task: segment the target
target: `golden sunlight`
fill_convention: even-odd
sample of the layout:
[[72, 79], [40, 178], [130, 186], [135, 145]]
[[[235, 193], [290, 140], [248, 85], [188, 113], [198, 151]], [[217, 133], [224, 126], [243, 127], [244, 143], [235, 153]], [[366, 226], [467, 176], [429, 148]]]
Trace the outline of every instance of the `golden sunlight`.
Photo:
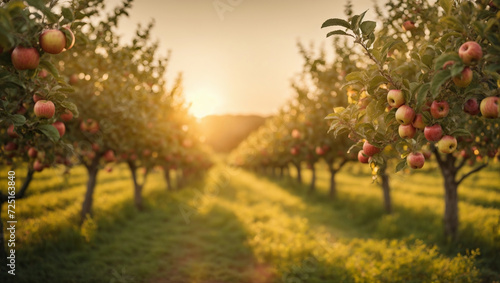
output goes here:
[[187, 102], [191, 104], [190, 113], [197, 118], [200, 119], [206, 116], [214, 114], [220, 112], [223, 101], [222, 97], [214, 90], [209, 88], [198, 88], [191, 91], [186, 90], [186, 98]]

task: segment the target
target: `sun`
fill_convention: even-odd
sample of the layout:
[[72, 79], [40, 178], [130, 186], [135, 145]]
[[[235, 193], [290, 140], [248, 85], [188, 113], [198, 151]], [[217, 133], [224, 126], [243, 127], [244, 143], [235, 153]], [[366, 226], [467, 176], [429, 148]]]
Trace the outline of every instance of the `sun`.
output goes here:
[[221, 105], [221, 97], [213, 89], [205, 88], [199, 88], [190, 92], [186, 92], [186, 99], [189, 104], [191, 102], [190, 113], [197, 118], [200, 119], [206, 116], [216, 114], [219, 109]]

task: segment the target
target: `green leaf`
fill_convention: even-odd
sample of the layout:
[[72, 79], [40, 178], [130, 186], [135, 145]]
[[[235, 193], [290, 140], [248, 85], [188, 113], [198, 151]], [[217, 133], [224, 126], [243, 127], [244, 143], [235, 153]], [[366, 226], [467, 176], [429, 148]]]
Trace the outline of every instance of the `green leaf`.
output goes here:
[[360, 28], [363, 34], [363, 35], [367, 35], [371, 34], [374, 30], [376, 26], [376, 22], [372, 21], [366, 21], [361, 23]]
[[55, 127], [51, 125], [40, 125], [36, 128], [39, 130], [48, 137], [51, 141], [55, 142], [60, 139], [60, 137], [59, 133]]
[[39, 65], [47, 70], [52, 76], [58, 80], [60, 79], [59, 73], [56, 67], [49, 61], [45, 59], [44, 59], [42, 60], [41, 60]]
[[8, 118], [14, 125], [15, 126], [21, 126], [25, 124], [26, 123], [26, 119], [25, 116], [18, 114], [14, 114], [16, 115], [13, 115]]
[[45, 5], [45, 1], [41, 0], [26, 0], [27, 3], [31, 6], [39, 10], [44, 14], [46, 15], [50, 22], [54, 23], [58, 22], [59, 17], [56, 14], [52, 13], [50, 9]]
[[441, 6], [445, 12], [445, 14], [450, 14], [453, 3], [453, 0], [439, 0], [439, 6]]
[[342, 35], [351, 36], [351, 37], [353, 36], [343, 31], [339, 30], [335, 30], [335, 31], [330, 32], [325, 36], [328, 37], [335, 35]]
[[323, 28], [333, 26], [340, 26], [344, 27], [348, 29], [352, 29], [351, 28], [350, 24], [346, 21], [342, 19], [334, 18], [330, 19], [329, 19], [322, 24], [321, 28]]
[[426, 100], [428, 91], [430, 87], [430, 83], [426, 83], [422, 85], [421, 86], [418, 90], [418, 92], [416, 95], [417, 102], [416, 109], [420, 109], [425, 102]]
[[74, 103], [67, 101], [63, 101], [59, 104], [62, 106], [66, 109], [70, 110], [74, 115], [76, 117], [80, 116], [79, 115], [79, 112], [76, 105]]
[[453, 16], [446, 16], [439, 19], [439, 23], [443, 23], [450, 26], [450, 27], [456, 31], [460, 32], [464, 32], [464, 27], [460, 20]]
[[397, 173], [398, 172], [406, 168], [407, 164], [407, 162], [406, 158], [404, 159], [397, 164], [395, 172]]
[[435, 70], [439, 70], [443, 68], [444, 63], [448, 62], [449, 61], [453, 61], [455, 65], [456, 64], [460, 62], [462, 62], [460, 58], [456, 52], [452, 52], [448, 53], [445, 53], [439, 56], [435, 61], [434, 68]]
[[355, 71], [357, 72], [352, 72], [346, 75], [345, 80], [350, 81], [356, 80], [363, 81], [365, 80], [364, 72], [360, 71]]
[[433, 99], [437, 97], [440, 88], [442, 84], [443, 84], [451, 78], [451, 72], [448, 70], [444, 70], [439, 72], [433, 77], [430, 88], [430, 91]]
[[70, 20], [68, 21], [72, 21], [74, 20], [74, 16], [72, 10], [66, 7], [63, 7], [61, 11], [62, 15], [64, 18]]
[[460, 136], [472, 136], [472, 134], [468, 131], [464, 129], [457, 129], [453, 131], [450, 134], [450, 135], [455, 137]]

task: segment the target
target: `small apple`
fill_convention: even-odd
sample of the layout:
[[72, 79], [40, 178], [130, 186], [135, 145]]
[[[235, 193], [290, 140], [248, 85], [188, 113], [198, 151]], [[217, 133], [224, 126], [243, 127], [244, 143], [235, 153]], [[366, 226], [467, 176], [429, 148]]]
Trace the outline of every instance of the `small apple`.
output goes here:
[[151, 150], [147, 149], [144, 149], [143, 152], [143, 156], [148, 157], [151, 155]]
[[468, 86], [472, 81], [473, 77], [473, 73], [471, 69], [469, 67], [465, 67], [462, 71], [460, 75], [453, 77], [453, 79], [452, 79], [456, 86], [464, 88]]
[[439, 141], [441, 138], [443, 134], [442, 128], [441, 125], [437, 124], [436, 124], [432, 126], [426, 126], [424, 129], [424, 134], [425, 138], [429, 141]]
[[298, 155], [299, 153], [299, 148], [295, 147], [292, 147], [290, 151], [291, 154], [294, 155]]
[[472, 41], [468, 41], [461, 45], [458, 52], [460, 57], [465, 64], [468, 65], [472, 65], [477, 63], [482, 58], [483, 54], [481, 46], [476, 42]]
[[453, 65], [454, 65], [455, 62], [450, 60], [451, 61], [447, 61], [444, 63], [442, 68], [445, 69], [447, 69]]
[[7, 132], [8, 136], [12, 138], [18, 138], [19, 136], [14, 130], [14, 125], [12, 124], [8, 127]]
[[444, 135], [438, 143], [438, 148], [441, 152], [449, 154], [455, 151], [457, 147], [457, 142], [456, 138], [448, 135], [445, 136]]
[[32, 158], [36, 158], [38, 154], [38, 152], [34, 147], [30, 147], [28, 150], [28, 156]]
[[431, 158], [432, 154], [432, 152], [430, 151], [424, 151], [423, 153], [425, 160], [429, 160]]
[[460, 154], [462, 158], [467, 159], [471, 157], [470, 153], [466, 150], [465, 149], [461, 151]]
[[66, 39], [66, 43], [65, 48], [63, 51], [65, 50], [69, 50], [70, 49], [74, 46], [75, 42], [75, 38], [74, 34], [68, 26], [64, 26], [62, 31], [65, 35]]
[[91, 147], [93, 151], [98, 152], [100, 148], [99, 144], [95, 143], [92, 143]]
[[79, 79], [78, 75], [76, 74], [72, 74], [69, 79], [69, 84], [72, 85], [76, 85], [78, 83]]
[[40, 118], [45, 118], [49, 119], [53, 117], [55, 113], [55, 106], [52, 101], [44, 100], [40, 100], [35, 103], [34, 110], [35, 115]]
[[412, 21], [408, 20], [404, 22], [402, 26], [404, 31], [409, 31], [415, 29], [415, 23]]
[[107, 173], [111, 173], [113, 171], [113, 167], [109, 166], [108, 165], [105, 169], [105, 170]]
[[466, 101], [464, 105], [464, 112], [465, 112], [471, 115], [477, 115], [480, 111], [479, 104], [475, 98], [471, 98]]
[[65, 125], [64, 123], [60, 121], [57, 121], [52, 124], [52, 126], [54, 126], [56, 128], [59, 133], [60, 137], [62, 137], [65, 133]]
[[416, 114], [415, 118], [412, 124], [414, 128], [419, 129], [424, 129], [426, 125], [423, 119], [423, 115], [421, 114]]
[[41, 69], [38, 74], [39, 77], [42, 78], [46, 78], [48, 74], [48, 71], [45, 69]]
[[17, 150], [18, 147], [16, 143], [12, 142], [8, 142], [5, 146], [5, 148], [4, 146], [5, 151], [13, 151]]
[[369, 162], [369, 158], [371, 157], [367, 156], [366, 155], [363, 150], [360, 150], [357, 157], [359, 162], [364, 163], [365, 163], [365, 164]]
[[34, 161], [33, 165], [33, 169], [38, 172], [41, 172], [45, 167], [42, 163], [42, 161], [41, 163], [38, 159]]
[[480, 110], [482, 114], [485, 118], [498, 118], [499, 116], [499, 102], [500, 98], [498, 97], [486, 97], [488, 98], [483, 99], [480, 104]]
[[413, 152], [409, 154], [407, 158], [407, 164], [413, 169], [419, 169], [423, 167], [425, 162], [425, 158], [423, 154], [419, 152]]
[[58, 54], [62, 52], [66, 45], [66, 38], [65, 34], [61, 31], [56, 29], [47, 29], [49, 30], [44, 30], [41, 34], [39, 38], [40, 47], [46, 52], [52, 54]]
[[404, 106], [400, 106], [396, 112], [395, 116], [397, 121], [401, 124], [406, 125], [412, 123], [415, 117], [415, 111], [410, 107], [406, 105], [402, 105]]
[[37, 94], [34, 94], [33, 96], [33, 100], [35, 103], [41, 100], [43, 100], [45, 99], [41, 96]]
[[100, 128], [98, 122], [92, 119], [87, 119], [87, 131], [94, 134], [98, 132]]
[[300, 139], [301, 138], [301, 134], [299, 130], [297, 129], [293, 129], [292, 132], [292, 138], [296, 139]]
[[433, 101], [431, 105], [430, 112], [433, 118], [437, 119], [446, 117], [449, 113], [449, 105], [446, 101], [442, 101], [438, 102], [439, 101]]
[[406, 125], [399, 125], [399, 127], [398, 132], [401, 138], [406, 139], [412, 139], [415, 135], [416, 133], [416, 129], [410, 124]]
[[17, 46], [13, 51], [11, 55], [11, 60], [14, 67], [18, 70], [22, 70], [35, 69], [39, 66], [40, 56], [38, 52], [35, 48], [31, 47], [26, 48], [21, 46]]
[[65, 122], [69, 122], [68, 121], [72, 120], [73, 116], [73, 114], [70, 110], [66, 109], [64, 113], [60, 115], [61, 120]]
[[27, 110], [22, 104], [16, 112], [17, 114], [21, 114], [22, 115], [26, 113]]
[[113, 151], [111, 150], [109, 150], [105, 152], [103, 156], [104, 159], [107, 163], [115, 161], [115, 156]]
[[319, 155], [324, 155], [325, 153], [325, 152], [321, 146], [317, 146], [315, 150], [316, 154]]
[[379, 148], [374, 146], [367, 141], [365, 141], [363, 145], [363, 152], [368, 156], [372, 156], [380, 152], [382, 150]]
[[387, 95], [387, 101], [390, 106], [394, 108], [398, 108], [399, 107], [405, 103], [405, 99], [403, 94], [401, 90], [392, 89], [394, 90], [390, 90]]

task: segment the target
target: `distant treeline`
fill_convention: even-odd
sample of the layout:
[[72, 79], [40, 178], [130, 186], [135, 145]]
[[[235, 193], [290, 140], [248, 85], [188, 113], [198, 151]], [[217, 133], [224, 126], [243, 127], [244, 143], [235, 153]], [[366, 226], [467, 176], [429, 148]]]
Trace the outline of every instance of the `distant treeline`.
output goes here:
[[232, 150], [252, 132], [262, 125], [266, 119], [266, 117], [255, 115], [214, 115], [212, 116], [208, 116], [201, 119], [201, 132], [206, 138], [206, 143], [210, 146], [217, 152], [229, 152]]

